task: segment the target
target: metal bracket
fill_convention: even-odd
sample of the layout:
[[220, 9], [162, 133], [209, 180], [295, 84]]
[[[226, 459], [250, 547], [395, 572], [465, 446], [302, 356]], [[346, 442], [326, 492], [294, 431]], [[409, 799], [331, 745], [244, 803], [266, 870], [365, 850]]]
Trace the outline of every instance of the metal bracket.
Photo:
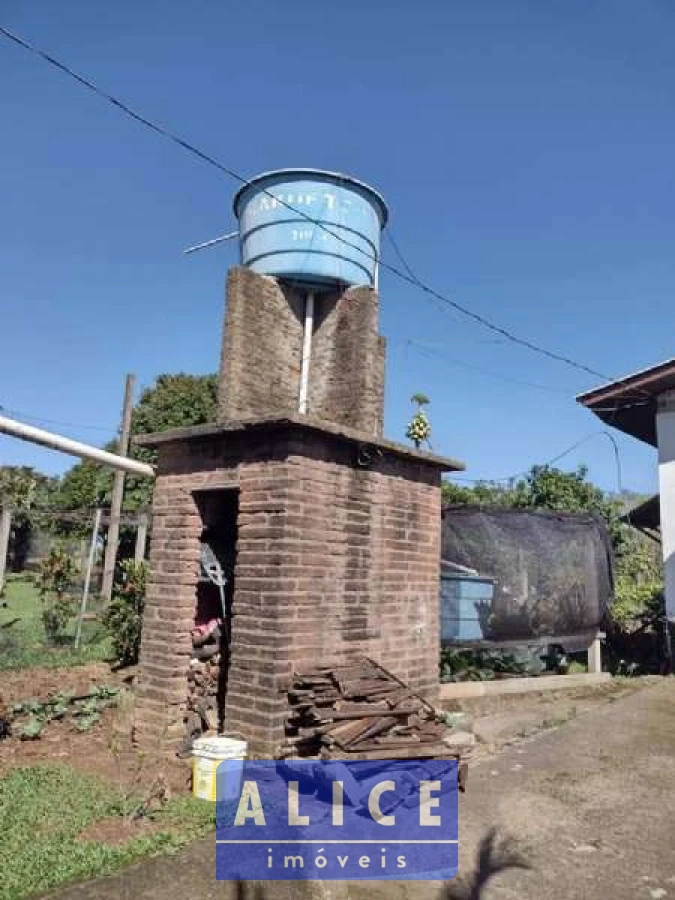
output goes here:
[[359, 444], [357, 451], [357, 465], [364, 467], [369, 467], [376, 459], [378, 460], [383, 457], [383, 452], [380, 448], [365, 444]]

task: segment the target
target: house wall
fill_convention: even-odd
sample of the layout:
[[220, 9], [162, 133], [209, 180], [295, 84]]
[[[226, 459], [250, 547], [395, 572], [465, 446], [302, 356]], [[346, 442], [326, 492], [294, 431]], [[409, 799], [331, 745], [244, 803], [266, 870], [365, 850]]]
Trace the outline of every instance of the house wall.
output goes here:
[[440, 528], [440, 470], [434, 465], [385, 451], [369, 465], [361, 465], [360, 444], [343, 437], [280, 426], [264, 438], [218, 437], [207, 443], [186, 441], [161, 447], [154, 505], [149, 577], [137, 699], [136, 736], [142, 745], [182, 738], [201, 526], [193, 492], [218, 485], [239, 487], [238, 535], [230, 665], [226, 701], [226, 728], [245, 734], [253, 754], [273, 754], [283, 740], [288, 688], [294, 671], [340, 662], [368, 654], [432, 700], [438, 688]]
[[675, 390], [660, 395], [658, 403], [657, 426], [661, 535], [664, 564], [666, 603], [667, 614], [671, 620], [675, 620]]

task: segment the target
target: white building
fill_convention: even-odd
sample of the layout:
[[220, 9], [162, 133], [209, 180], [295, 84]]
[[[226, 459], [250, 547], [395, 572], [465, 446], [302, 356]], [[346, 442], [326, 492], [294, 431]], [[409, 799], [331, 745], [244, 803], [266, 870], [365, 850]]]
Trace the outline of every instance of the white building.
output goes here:
[[578, 396], [577, 400], [599, 417], [602, 421], [655, 447], [658, 452], [659, 502], [658, 509], [653, 499], [642, 505], [642, 512], [651, 512], [651, 519], [642, 524], [652, 528], [658, 525], [659, 514], [665, 576], [666, 609], [669, 620], [675, 620], [675, 358], [654, 367], [631, 375]]

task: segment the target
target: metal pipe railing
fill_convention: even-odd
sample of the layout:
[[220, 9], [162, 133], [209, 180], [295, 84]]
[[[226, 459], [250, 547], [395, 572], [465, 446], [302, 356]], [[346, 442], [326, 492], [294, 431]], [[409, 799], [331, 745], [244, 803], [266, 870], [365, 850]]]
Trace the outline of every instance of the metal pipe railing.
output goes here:
[[121, 456], [63, 436], [52, 433], [0, 415], [0, 432], [5, 434], [77, 457], [89, 459], [120, 471], [135, 475], [154, 478], [156, 473], [153, 467], [147, 463]]

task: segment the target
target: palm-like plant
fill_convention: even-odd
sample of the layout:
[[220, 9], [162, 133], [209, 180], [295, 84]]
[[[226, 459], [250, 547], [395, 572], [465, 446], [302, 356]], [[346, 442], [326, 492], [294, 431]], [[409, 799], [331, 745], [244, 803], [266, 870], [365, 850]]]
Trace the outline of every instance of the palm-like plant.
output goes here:
[[418, 407], [406, 430], [406, 437], [414, 442], [415, 446], [418, 450], [422, 443], [426, 442], [429, 447], [431, 446], [429, 440], [431, 429], [430, 423], [426, 413], [423, 408], [430, 403], [429, 397], [422, 393], [415, 393], [411, 398], [411, 402]]

